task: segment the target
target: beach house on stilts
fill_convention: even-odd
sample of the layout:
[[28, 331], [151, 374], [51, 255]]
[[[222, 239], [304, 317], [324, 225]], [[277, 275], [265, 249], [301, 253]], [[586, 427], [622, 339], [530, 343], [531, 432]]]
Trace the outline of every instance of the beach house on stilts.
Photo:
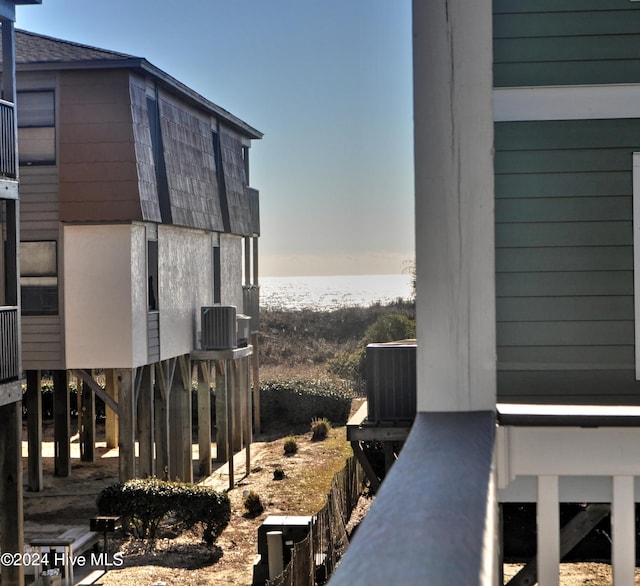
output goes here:
[[[613, 584], [633, 586], [636, 561], [636, 503], [640, 501], [639, 240], [640, 140], [640, 2], [629, 0], [479, 0], [439, 0], [413, 3], [417, 282], [417, 412], [409, 438], [330, 584], [502, 584], [500, 504], [510, 502], [537, 504], [537, 556], [509, 584], [559, 585], [559, 561], [597, 521], [610, 513]], [[559, 503], [585, 503], [580, 521], [560, 527]]]
[[[2, 74], [0, 86], [0, 223], [2, 229], [0, 265], [0, 422], [0, 503], [2, 510], [0, 517], [0, 551], [21, 554], [24, 550], [22, 479], [22, 398], [20, 345], [18, 236], [19, 232], [19, 177], [17, 159], [16, 114], [15, 31], [16, 6], [41, 4], [41, 0], [8, 0], [0, 4], [0, 26], [2, 33]], [[19, 564], [2, 564], [0, 571], [0, 581], [4, 584], [21, 584], [24, 580], [24, 568]]]
[[[257, 130], [141, 58], [21, 31], [16, 31], [18, 128], [24, 194], [20, 231], [23, 366], [27, 383], [29, 454], [28, 483], [31, 490], [42, 490], [40, 384], [44, 373], [53, 380], [54, 410], [55, 474], [70, 475], [70, 379], [77, 381], [81, 458], [94, 459], [96, 395], [106, 403], [106, 439], [109, 447], [119, 446], [121, 480], [145, 475], [192, 481], [192, 384], [198, 367], [198, 430], [200, 438], [200, 476], [211, 471], [210, 381], [218, 377], [219, 416], [228, 413], [233, 417], [218, 424], [219, 457], [226, 458], [225, 445], [234, 450], [250, 441], [248, 414], [252, 331], [256, 333], [258, 300], [257, 262], [259, 226], [258, 191], [249, 186], [249, 154], [252, 141], [263, 136]], [[236, 408], [225, 409], [225, 389], [238, 390], [227, 395]], [[226, 440], [234, 428], [233, 442]]]

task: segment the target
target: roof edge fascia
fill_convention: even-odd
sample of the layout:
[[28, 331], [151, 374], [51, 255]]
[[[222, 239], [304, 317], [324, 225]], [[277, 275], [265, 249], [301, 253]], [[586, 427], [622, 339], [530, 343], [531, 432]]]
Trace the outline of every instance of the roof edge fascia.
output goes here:
[[153, 65], [144, 58], [138, 57], [124, 57], [120, 59], [102, 59], [82, 61], [56, 61], [33, 63], [16, 63], [17, 72], [51, 70], [78, 70], [101, 69], [123, 69], [138, 70], [150, 75], [163, 85], [178, 91], [192, 102], [207, 109], [217, 116], [241, 130], [253, 139], [261, 139], [264, 134], [223, 108], [212, 102], [173, 77]]

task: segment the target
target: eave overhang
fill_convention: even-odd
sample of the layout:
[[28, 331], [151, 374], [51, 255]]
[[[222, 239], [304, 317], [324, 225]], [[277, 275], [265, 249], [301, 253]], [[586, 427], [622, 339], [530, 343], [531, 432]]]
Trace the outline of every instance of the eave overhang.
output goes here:
[[136, 57], [124, 57], [120, 59], [101, 59], [77, 61], [53, 61], [22, 63], [16, 63], [16, 72], [52, 70], [85, 70], [108, 69], [127, 69], [140, 72], [153, 77], [160, 85], [179, 93], [188, 101], [211, 112], [215, 116], [232, 125], [243, 134], [252, 139], [261, 139], [264, 135], [259, 131], [239, 118], [209, 100], [168, 74], [153, 65], [144, 58]]

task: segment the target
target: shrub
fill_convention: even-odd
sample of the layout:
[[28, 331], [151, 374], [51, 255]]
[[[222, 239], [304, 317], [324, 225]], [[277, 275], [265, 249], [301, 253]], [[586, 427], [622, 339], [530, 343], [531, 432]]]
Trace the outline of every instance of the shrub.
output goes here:
[[225, 493], [218, 492], [206, 486], [189, 484], [182, 484], [175, 496], [177, 504], [174, 509], [174, 513], [176, 521], [182, 530], [190, 529], [202, 522], [203, 528], [203, 539], [207, 545], [211, 546], [229, 523], [231, 516], [230, 500]]
[[296, 453], [298, 449], [296, 437], [290, 436], [284, 439], [284, 453], [288, 455], [292, 455]]
[[291, 425], [307, 425], [314, 417], [324, 417], [338, 424], [345, 424], [349, 415], [352, 397], [352, 391], [336, 382], [326, 379], [319, 380], [283, 380], [263, 381], [260, 395], [261, 419], [266, 426], [270, 422], [287, 423]]
[[263, 512], [264, 508], [260, 497], [258, 493], [252, 490], [251, 490], [243, 497], [243, 505], [247, 511], [250, 516], [256, 516]]
[[135, 479], [109, 486], [102, 490], [97, 499], [98, 513], [105, 515], [118, 515], [132, 523], [138, 537], [146, 539], [155, 539], [159, 527], [162, 522], [170, 522], [178, 531], [183, 531], [201, 523], [203, 527], [203, 539], [208, 545], [212, 544], [229, 522], [231, 513], [230, 502], [226, 494], [217, 492], [209, 487], [184, 483], [164, 481], [156, 478]]
[[273, 479], [276, 480], [282, 480], [286, 477], [284, 470], [280, 467], [278, 467], [274, 469], [273, 475]]
[[330, 422], [325, 418], [317, 418], [312, 421], [311, 425], [312, 437], [313, 440], [322, 440], [326, 438], [331, 428]]
[[390, 342], [415, 337], [415, 321], [403, 314], [397, 313], [388, 313], [379, 316], [374, 323], [367, 328], [355, 352], [342, 352], [328, 362], [328, 372], [344, 379], [353, 381], [366, 378], [366, 348], [368, 344]]

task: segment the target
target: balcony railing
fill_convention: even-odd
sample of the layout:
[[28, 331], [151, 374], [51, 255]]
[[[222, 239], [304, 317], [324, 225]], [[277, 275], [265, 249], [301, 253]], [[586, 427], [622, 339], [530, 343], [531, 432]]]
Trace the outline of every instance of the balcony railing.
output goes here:
[[3, 382], [20, 377], [19, 352], [18, 329], [18, 311], [17, 307], [0, 307], [0, 382]]
[[495, 489], [492, 470], [494, 450], [495, 414], [490, 412], [418, 413], [407, 441], [400, 456], [383, 483], [374, 503], [363, 521], [331, 581], [329, 586], [346, 586], [380, 584], [414, 584], [495, 586], [495, 522]]
[[16, 143], [14, 115], [15, 117], [15, 109], [13, 104], [4, 100], [0, 100], [0, 177], [15, 179], [17, 178]]

